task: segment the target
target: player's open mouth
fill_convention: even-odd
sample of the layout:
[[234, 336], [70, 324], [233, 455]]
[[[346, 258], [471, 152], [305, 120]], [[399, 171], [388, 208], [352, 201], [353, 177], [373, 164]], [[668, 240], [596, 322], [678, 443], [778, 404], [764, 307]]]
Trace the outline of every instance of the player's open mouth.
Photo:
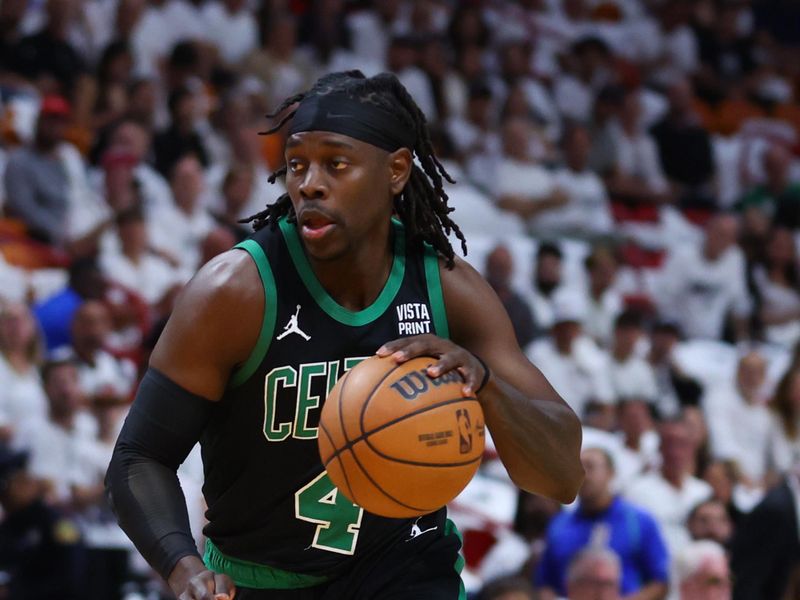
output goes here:
[[334, 222], [327, 218], [319, 216], [311, 216], [313, 217], [304, 218], [302, 221], [301, 229], [303, 237], [307, 239], [318, 239], [324, 236], [335, 226]]

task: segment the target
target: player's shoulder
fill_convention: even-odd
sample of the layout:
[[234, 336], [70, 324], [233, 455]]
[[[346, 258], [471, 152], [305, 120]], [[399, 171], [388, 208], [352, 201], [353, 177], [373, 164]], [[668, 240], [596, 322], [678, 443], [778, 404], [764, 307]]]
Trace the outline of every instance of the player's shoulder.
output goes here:
[[496, 327], [498, 315], [505, 314], [494, 291], [480, 273], [465, 260], [455, 256], [451, 269], [447, 267], [446, 260], [440, 258], [439, 269], [443, 299], [447, 310], [448, 319], [455, 329], [466, 331], [474, 331], [476, 326], [482, 329], [487, 327], [492, 328]]
[[[215, 322], [224, 322], [230, 318], [239, 319], [251, 316], [256, 317], [264, 300], [264, 289], [260, 282], [260, 278], [257, 266], [248, 253], [234, 248], [213, 258], [200, 268], [180, 293], [174, 312], [187, 314], [193, 318], [211, 319]], [[248, 311], [253, 311], [253, 315], [247, 315]]]
[[210, 260], [200, 268], [187, 285], [184, 292], [198, 298], [223, 300], [230, 299], [241, 299], [252, 294], [254, 290], [259, 291], [260, 286], [254, 286], [260, 278], [256, 264], [248, 253], [234, 248], [220, 254]]
[[[226, 369], [244, 360], [255, 345], [258, 327], [252, 326], [261, 322], [265, 307], [265, 293], [260, 281], [257, 267], [247, 253], [239, 250], [230, 250], [219, 255], [203, 265], [180, 293], [168, 321], [151, 358], [151, 364], [173, 377], [170, 370], [176, 364], [208, 361], [210, 355]], [[200, 394], [210, 397], [214, 394]]]
[[452, 266], [448, 266], [446, 258], [439, 255], [439, 268], [442, 285], [460, 291], [468, 292], [479, 288], [483, 288], [489, 286], [483, 277], [470, 263], [458, 256], [454, 257]]

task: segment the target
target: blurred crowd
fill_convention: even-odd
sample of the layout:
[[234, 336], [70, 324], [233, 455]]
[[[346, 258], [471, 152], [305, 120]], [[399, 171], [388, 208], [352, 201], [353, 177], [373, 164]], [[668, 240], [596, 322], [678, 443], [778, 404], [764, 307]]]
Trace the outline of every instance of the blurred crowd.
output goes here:
[[[463, 533], [467, 591], [479, 600], [583, 599], [800, 599], [800, 105], [800, 4], [787, 0], [1, 0], [0, 16], [0, 598], [154, 599], [167, 596], [115, 523], [101, 489], [106, 464], [144, 366], [181, 288], [201, 264], [249, 234], [244, 220], [284, 192], [267, 177], [282, 164], [282, 134], [256, 135], [270, 126], [265, 115], [326, 72], [356, 68], [368, 75], [394, 71], [428, 117], [436, 152], [457, 183], [447, 187], [455, 219], [467, 236], [470, 263], [483, 273], [509, 311], [520, 345], [584, 422], [585, 482], [574, 505], [566, 506], [516, 490], [489, 445], [482, 469], [449, 510]], [[195, 451], [179, 470], [198, 544], [203, 544], [202, 466]]]

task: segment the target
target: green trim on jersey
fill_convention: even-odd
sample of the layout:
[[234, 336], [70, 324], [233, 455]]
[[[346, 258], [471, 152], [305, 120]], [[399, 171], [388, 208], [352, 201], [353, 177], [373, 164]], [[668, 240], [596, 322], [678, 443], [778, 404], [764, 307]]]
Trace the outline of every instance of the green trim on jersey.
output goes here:
[[265, 292], [265, 312], [257, 342], [246, 361], [236, 370], [231, 378], [229, 386], [236, 387], [247, 381], [250, 376], [257, 370], [268, 350], [274, 330], [277, 316], [277, 293], [274, 276], [267, 257], [262, 247], [255, 240], [247, 239], [233, 247], [247, 251], [256, 264]]
[[383, 314], [397, 295], [403, 281], [405, 270], [405, 236], [401, 226], [394, 223], [394, 259], [389, 277], [382, 291], [373, 303], [360, 311], [355, 312], [341, 306], [330, 296], [316, 277], [306, 256], [295, 225], [284, 218], [278, 222], [291, 257], [297, 271], [309, 292], [322, 310], [335, 320], [345, 325], [354, 326], [361, 326], [371, 323]]
[[437, 335], [443, 338], [449, 339], [449, 328], [440, 277], [438, 254], [432, 246], [425, 244], [424, 265], [426, 282], [429, 298], [431, 305], [434, 327]]
[[296, 589], [312, 587], [329, 581], [327, 577], [300, 574], [224, 555], [211, 541], [207, 538], [203, 560], [207, 568], [214, 572], [228, 575], [237, 586], [254, 589]]
[[[463, 580], [461, 574], [465, 565], [465, 560], [460, 550], [454, 564], [454, 568], [459, 577], [460, 585], [458, 600], [466, 600], [467, 596]], [[449, 535], [453, 533], [458, 537], [463, 547], [463, 537], [454, 522], [448, 518], [445, 523], [444, 534]]]

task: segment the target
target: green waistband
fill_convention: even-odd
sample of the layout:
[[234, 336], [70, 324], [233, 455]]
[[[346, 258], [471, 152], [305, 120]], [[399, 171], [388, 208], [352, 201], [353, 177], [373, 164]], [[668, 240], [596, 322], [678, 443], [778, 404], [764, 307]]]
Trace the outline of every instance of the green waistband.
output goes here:
[[205, 547], [204, 562], [207, 568], [215, 572], [230, 576], [236, 585], [254, 589], [294, 589], [311, 587], [325, 583], [328, 579], [322, 576], [307, 575], [288, 571], [224, 555], [211, 541], [207, 538]]

